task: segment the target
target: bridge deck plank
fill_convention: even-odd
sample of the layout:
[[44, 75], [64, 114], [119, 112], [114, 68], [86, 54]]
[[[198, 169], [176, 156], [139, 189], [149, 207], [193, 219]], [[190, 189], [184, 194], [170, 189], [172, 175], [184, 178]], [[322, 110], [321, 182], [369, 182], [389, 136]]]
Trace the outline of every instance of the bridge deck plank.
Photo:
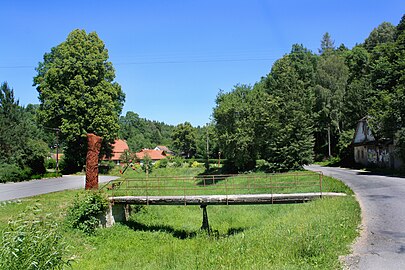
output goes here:
[[329, 192], [318, 193], [305, 193], [283, 194], [250, 194], [228, 195], [206, 195], [184, 196], [123, 196], [109, 197], [110, 202], [116, 204], [128, 204], [151, 205], [237, 205], [260, 204], [277, 204], [300, 203], [323, 197], [337, 197], [346, 196], [346, 194]]

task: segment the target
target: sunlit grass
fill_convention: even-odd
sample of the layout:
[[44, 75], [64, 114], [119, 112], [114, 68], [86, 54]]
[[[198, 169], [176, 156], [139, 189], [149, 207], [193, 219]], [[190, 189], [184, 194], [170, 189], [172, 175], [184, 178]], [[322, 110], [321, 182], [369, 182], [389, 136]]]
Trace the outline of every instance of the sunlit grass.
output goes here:
[[[349, 253], [349, 245], [357, 235], [357, 227], [360, 221], [360, 209], [357, 202], [353, 196], [335, 198], [326, 198], [302, 204], [281, 205], [207, 206], [209, 221], [212, 231], [210, 235], [200, 230], [202, 219], [202, 210], [197, 206], [146, 206], [137, 208], [127, 224], [118, 224], [111, 228], [97, 230], [92, 237], [61, 225], [62, 234], [70, 246], [68, 255], [76, 258], [72, 269], [336, 269], [340, 267], [338, 256]], [[81, 191], [65, 191], [24, 199], [20, 201], [0, 205], [0, 231], [5, 228], [8, 220], [14, 218], [30, 205], [39, 203], [44, 213], [51, 213], [53, 219], [63, 225], [66, 210], [72, 203], [76, 194]], [[349, 188], [337, 180], [323, 176], [323, 191], [343, 192], [352, 194]], [[199, 173], [195, 171], [188, 171], [190, 176]], [[181, 171], [178, 175], [184, 175], [185, 171]], [[220, 181], [217, 185], [225, 185]], [[174, 171], [166, 174], [173, 175]]]

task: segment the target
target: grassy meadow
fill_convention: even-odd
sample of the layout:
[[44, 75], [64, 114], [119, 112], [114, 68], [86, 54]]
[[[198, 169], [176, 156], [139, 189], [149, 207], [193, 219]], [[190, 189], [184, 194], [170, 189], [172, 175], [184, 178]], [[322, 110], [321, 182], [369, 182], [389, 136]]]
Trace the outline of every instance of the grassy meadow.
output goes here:
[[[284, 205], [224, 206], [207, 206], [209, 220], [212, 231], [210, 235], [200, 230], [202, 219], [202, 210], [197, 206], [149, 206], [137, 207], [127, 224], [118, 224], [111, 228], [97, 229], [94, 235], [89, 235], [67, 228], [64, 224], [64, 218], [68, 206], [72, 204], [75, 195], [81, 191], [65, 191], [25, 199], [20, 202], [0, 204], [0, 231], [6, 228], [8, 220], [14, 218], [30, 205], [39, 204], [44, 213], [51, 213], [52, 218], [60, 224], [59, 229], [70, 248], [66, 256], [74, 258], [71, 269], [337, 269], [341, 267], [338, 257], [350, 252], [349, 247], [358, 234], [357, 228], [360, 222], [360, 207], [353, 196], [320, 199], [309, 203]], [[353, 194], [347, 187], [335, 179], [324, 177], [323, 190]], [[176, 170], [177, 175], [197, 175], [201, 169], [184, 168]], [[176, 172], [153, 170], [155, 175], [172, 175]]]

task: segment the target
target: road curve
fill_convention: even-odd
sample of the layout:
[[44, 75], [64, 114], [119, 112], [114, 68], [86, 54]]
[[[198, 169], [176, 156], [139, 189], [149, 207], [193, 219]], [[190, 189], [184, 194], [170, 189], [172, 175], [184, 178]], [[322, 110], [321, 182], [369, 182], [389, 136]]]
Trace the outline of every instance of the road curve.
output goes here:
[[344, 182], [354, 191], [362, 209], [362, 226], [361, 235], [353, 245], [353, 253], [345, 259], [347, 269], [358, 269], [362, 270], [379, 269], [405, 269], [405, 178], [384, 176], [374, 174], [364, 171], [339, 168], [323, 167], [314, 165], [304, 167], [306, 169], [316, 171], [322, 171], [324, 175], [331, 176]]
[[[85, 175], [64, 175], [63, 177], [55, 178], [34, 180], [14, 183], [4, 183], [0, 184], [0, 201], [5, 201], [18, 199], [48, 193], [70, 189], [75, 189], [84, 188], [85, 184]], [[104, 183], [114, 179], [119, 178], [114, 176], [99, 176], [99, 183]]]

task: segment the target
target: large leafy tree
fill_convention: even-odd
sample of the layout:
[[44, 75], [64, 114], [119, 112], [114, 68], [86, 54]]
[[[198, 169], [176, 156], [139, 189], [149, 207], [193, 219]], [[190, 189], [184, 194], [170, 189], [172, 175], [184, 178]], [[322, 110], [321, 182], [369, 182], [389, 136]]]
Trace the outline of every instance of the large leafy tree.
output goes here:
[[342, 131], [344, 100], [347, 83], [349, 74], [342, 51], [338, 50], [336, 51], [328, 33], [326, 33], [323, 38], [321, 44], [321, 54], [318, 60], [316, 72], [316, 86], [314, 87], [316, 98], [315, 108], [316, 116], [316, 143], [315, 147], [317, 152], [321, 152], [325, 155], [331, 155], [340, 135]]
[[104, 44], [95, 32], [87, 33], [83, 30], [78, 30], [71, 31], [66, 40], [44, 55], [44, 59], [36, 69], [38, 73], [33, 82], [39, 94], [40, 106], [37, 116], [44, 126], [52, 128], [59, 128], [61, 137], [65, 144], [65, 158], [67, 169], [73, 171], [78, 170], [84, 165], [87, 148], [86, 133], [93, 133], [102, 137], [105, 145], [112, 142], [117, 137], [119, 128], [118, 120], [124, 102], [125, 96], [118, 83], [114, 82], [115, 72]]
[[265, 80], [267, 92], [277, 99], [278, 109], [277, 113], [278, 123], [278, 129], [273, 135], [272, 139], [269, 143], [266, 160], [272, 164], [275, 170], [281, 170], [300, 169], [302, 165], [311, 163], [313, 159], [313, 148], [314, 144], [313, 131], [313, 115], [312, 111], [314, 103], [313, 87], [314, 81], [316, 62], [316, 56], [300, 45], [294, 45], [291, 53], [276, 61], [270, 73]]
[[187, 158], [193, 157], [195, 155], [196, 151], [196, 132], [192, 125], [188, 122], [186, 122], [176, 126], [172, 134], [173, 146], [180, 154], [184, 154]]
[[383, 23], [378, 26], [378, 27], [374, 29], [366, 39], [364, 43], [364, 47], [370, 52], [378, 45], [386, 43], [393, 42], [394, 40], [394, 35], [396, 30], [395, 26], [388, 22], [383, 22]]
[[230, 92], [226, 93], [221, 91], [218, 95], [216, 101], [216, 106], [213, 114], [216, 126], [216, 131], [218, 135], [219, 150], [223, 152], [228, 161], [229, 168], [233, 170], [243, 170], [252, 169], [255, 165], [256, 160], [259, 156], [258, 138], [261, 136], [261, 132], [255, 132], [259, 126], [255, 124], [257, 120], [262, 119], [265, 121], [267, 119], [263, 113], [260, 119], [255, 111], [258, 107], [265, 108], [258, 103], [265, 103], [266, 98], [261, 99], [256, 96], [261, 94], [267, 96], [263, 91], [257, 90], [252, 90], [252, 87], [247, 85], [236, 85]]

